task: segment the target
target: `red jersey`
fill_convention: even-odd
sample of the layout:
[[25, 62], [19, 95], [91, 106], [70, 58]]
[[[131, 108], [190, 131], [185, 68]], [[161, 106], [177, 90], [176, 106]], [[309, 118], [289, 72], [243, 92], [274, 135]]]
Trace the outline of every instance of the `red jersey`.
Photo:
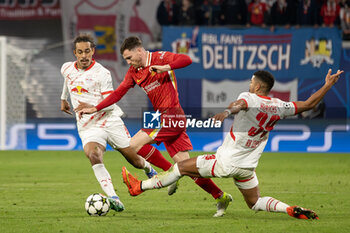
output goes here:
[[251, 2], [248, 7], [248, 11], [251, 15], [250, 19], [250, 23], [251, 23], [255, 25], [262, 25], [264, 22], [264, 15], [267, 10], [266, 4], [261, 2], [257, 3], [253, 2]]
[[320, 14], [323, 18], [323, 23], [326, 25], [330, 25], [334, 24], [337, 19], [339, 16], [340, 11], [340, 7], [337, 3], [331, 4], [324, 3], [321, 8], [321, 10]]
[[[182, 54], [177, 54], [169, 52], [157, 51], [159, 52], [147, 52], [147, 58], [145, 67], [142, 67], [137, 69], [132, 66], [131, 65], [124, 79], [117, 89], [96, 107], [98, 111], [118, 101], [126, 94], [129, 89], [134, 87], [136, 83], [143, 89], [149, 98], [153, 106], [154, 110], [159, 110], [162, 112], [167, 109], [173, 108], [182, 111], [179, 101], [176, 78], [173, 69], [181, 68], [187, 66], [193, 62], [189, 56]], [[169, 64], [172, 70], [167, 72], [164, 72], [159, 74], [153, 71], [151, 73], [148, 68], [152, 65], [165, 65]]]

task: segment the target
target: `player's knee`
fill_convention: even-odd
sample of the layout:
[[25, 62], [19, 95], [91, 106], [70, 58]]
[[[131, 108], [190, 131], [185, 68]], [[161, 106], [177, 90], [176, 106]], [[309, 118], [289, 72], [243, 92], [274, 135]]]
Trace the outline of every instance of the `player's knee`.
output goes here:
[[98, 153], [94, 151], [86, 153], [86, 155], [90, 161], [92, 165], [99, 164], [99, 163], [103, 163], [102, 156]]
[[176, 162], [178, 162], [186, 160], [190, 158], [189, 153], [186, 151], [181, 151], [177, 153], [171, 158]]

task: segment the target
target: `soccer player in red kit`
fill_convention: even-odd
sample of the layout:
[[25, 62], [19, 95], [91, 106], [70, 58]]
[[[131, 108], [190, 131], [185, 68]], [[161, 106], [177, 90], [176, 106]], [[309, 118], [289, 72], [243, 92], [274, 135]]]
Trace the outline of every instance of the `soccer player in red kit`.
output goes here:
[[[95, 107], [86, 108], [80, 107], [76, 108], [80, 115], [93, 113], [119, 101], [127, 92], [137, 84], [145, 91], [151, 102], [155, 111], [161, 112], [161, 117], [176, 116], [170, 120], [174, 121], [185, 120], [184, 112], [179, 102], [177, 87], [177, 83], [174, 70], [188, 66], [192, 63], [191, 58], [187, 55], [161, 51], [157, 52], [151, 52], [147, 51], [143, 48], [141, 40], [137, 37], [128, 37], [123, 43], [120, 50], [123, 57], [130, 66], [128, 71], [119, 87], [104, 100]], [[167, 150], [175, 163], [189, 158], [188, 150], [192, 150], [192, 145], [184, 127], [162, 128], [156, 129], [142, 129], [132, 137], [130, 144], [137, 151], [139, 155], [145, 154], [145, 145], [148, 145], [149, 155], [144, 158], [154, 165], [168, 171], [172, 164], [167, 161], [155, 147], [149, 145], [155, 143], [159, 144], [163, 142]], [[193, 178], [196, 184], [209, 193], [217, 200], [217, 211], [213, 217], [223, 216], [229, 204], [232, 200], [231, 195], [221, 190], [212, 180], [204, 178]], [[174, 188], [169, 194], [171, 195], [175, 190]], [[147, 158], [152, 156], [153, 159]]]

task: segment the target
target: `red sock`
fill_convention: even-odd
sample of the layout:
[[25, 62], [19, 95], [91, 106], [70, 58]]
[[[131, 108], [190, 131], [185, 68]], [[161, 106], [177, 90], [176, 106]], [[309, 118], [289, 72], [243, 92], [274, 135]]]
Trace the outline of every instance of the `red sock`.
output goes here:
[[172, 165], [169, 161], [165, 159], [161, 153], [153, 146], [148, 144], [146, 144], [136, 153], [144, 158], [153, 165], [164, 170], [165, 171], [169, 170]]
[[223, 193], [221, 189], [210, 179], [206, 178], [201, 178], [191, 177], [195, 182], [195, 183], [203, 189], [214, 197], [214, 199], [216, 199], [220, 197]]

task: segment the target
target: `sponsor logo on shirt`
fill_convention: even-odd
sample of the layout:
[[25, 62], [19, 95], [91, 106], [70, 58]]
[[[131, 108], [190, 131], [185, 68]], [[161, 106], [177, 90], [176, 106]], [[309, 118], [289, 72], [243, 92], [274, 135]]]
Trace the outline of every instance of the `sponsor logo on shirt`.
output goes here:
[[71, 89], [72, 94], [73, 93], [76, 93], [80, 95], [83, 93], [89, 93], [87, 92], [89, 91], [84, 88], [80, 86], [76, 86], [76, 87]]
[[158, 87], [161, 86], [161, 85], [158, 80], [155, 81], [149, 84], [144, 87], [143, 86], [143, 90], [147, 93], [148, 93]]

